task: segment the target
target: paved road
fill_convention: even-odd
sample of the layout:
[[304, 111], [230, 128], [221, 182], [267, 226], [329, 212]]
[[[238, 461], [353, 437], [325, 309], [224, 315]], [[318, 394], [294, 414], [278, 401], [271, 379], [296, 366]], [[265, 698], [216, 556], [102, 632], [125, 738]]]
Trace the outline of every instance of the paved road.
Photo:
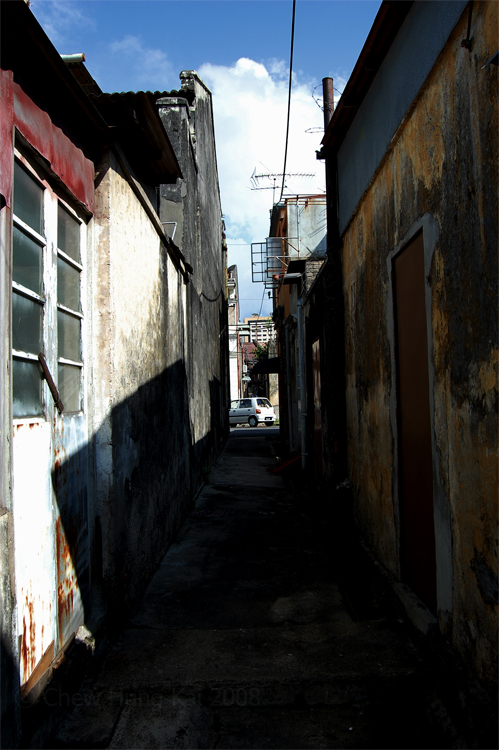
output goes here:
[[96, 678], [81, 687], [79, 704], [59, 728], [51, 746], [63, 747], [158, 748], [320, 748], [437, 747], [418, 711], [417, 698], [426, 671], [399, 624], [382, 621], [353, 622], [325, 560], [314, 541], [306, 520], [280, 476], [266, 470], [276, 466], [277, 428], [233, 428], [224, 453], [213, 470], [175, 544], [170, 549], [144, 595], [140, 608], [127, 624]]

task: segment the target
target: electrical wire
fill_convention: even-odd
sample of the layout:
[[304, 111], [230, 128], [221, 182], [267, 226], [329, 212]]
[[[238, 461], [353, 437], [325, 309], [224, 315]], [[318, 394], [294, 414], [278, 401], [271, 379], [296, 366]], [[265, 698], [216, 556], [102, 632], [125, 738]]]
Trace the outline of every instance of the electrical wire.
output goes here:
[[296, 0], [293, 0], [292, 22], [291, 39], [290, 64], [289, 79], [288, 101], [287, 120], [285, 148], [283, 172], [283, 177], [279, 204], [282, 200], [286, 179], [286, 169], [288, 145], [289, 135], [290, 113], [291, 100], [292, 78], [293, 51], [294, 45], [295, 12], [296, 4]]

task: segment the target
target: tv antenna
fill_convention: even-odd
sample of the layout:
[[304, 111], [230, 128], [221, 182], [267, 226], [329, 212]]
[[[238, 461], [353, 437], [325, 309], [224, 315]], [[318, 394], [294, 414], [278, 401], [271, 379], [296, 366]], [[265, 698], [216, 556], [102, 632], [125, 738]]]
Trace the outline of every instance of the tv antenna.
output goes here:
[[[256, 174], [256, 166], [250, 178], [251, 186], [251, 190], [266, 190], [273, 189], [273, 203], [275, 203], [275, 193], [276, 189], [280, 189], [281, 185], [277, 183], [278, 178], [283, 178], [282, 182], [285, 183], [286, 178], [312, 178], [316, 176], [315, 173], [275, 173], [267, 172], [269, 173]], [[269, 181], [271, 184], [261, 184]]]

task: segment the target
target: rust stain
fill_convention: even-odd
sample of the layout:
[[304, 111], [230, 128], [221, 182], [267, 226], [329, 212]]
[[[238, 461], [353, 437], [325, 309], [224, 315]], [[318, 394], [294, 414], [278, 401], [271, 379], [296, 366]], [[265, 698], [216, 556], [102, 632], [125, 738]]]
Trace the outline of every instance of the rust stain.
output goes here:
[[71, 578], [66, 578], [63, 582], [59, 584], [57, 593], [58, 603], [58, 611], [59, 633], [60, 642], [62, 643], [64, 636], [65, 625], [69, 622], [74, 606], [74, 592], [72, 587], [75, 581]]
[[30, 431], [34, 431], [39, 429], [43, 429], [44, 423], [36, 422], [32, 422], [28, 423], [21, 423], [13, 424], [13, 437], [15, 438], [16, 434], [20, 433], [22, 430], [26, 432], [29, 428]]
[[31, 673], [29, 679], [21, 685], [21, 697], [24, 698], [48, 669], [54, 657], [54, 641], [52, 641]]
[[22, 681], [23, 683], [27, 681], [36, 664], [36, 627], [34, 613], [34, 605], [28, 594], [26, 594], [23, 618], [23, 630], [21, 638], [20, 651]]
[[[77, 555], [76, 548], [76, 536], [65, 533], [60, 516], [56, 523], [57, 570], [58, 574], [57, 603], [58, 614], [59, 636], [60, 645], [63, 643], [65, 629], [69, 622], [74, 609], [75, 596], [78, 587], [73, 568], [73, 555]], [[74, 538], [75, 542], [73, 553], [68, 539]]]

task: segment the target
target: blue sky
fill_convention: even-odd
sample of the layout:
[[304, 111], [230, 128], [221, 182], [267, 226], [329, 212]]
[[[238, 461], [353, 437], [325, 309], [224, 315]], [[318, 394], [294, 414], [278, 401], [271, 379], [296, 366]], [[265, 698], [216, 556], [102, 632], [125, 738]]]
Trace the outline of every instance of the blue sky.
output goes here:
[[[85, 52], [87, 68], [104, 91], [140, 90], [167, 91], [178, 88], [180, 70], [196, 69], [213, 93], [219, 179], [229, 246], [229, 264], [238, 264], [242, 318], [260, 310], [266, 315], [271, 309], [262, 284], [251, 284], [250, 243], [263, 241], [268, 233], [272, 191], [250, 191], [250, 179], [252, 172], [283, 172], [292, 9], [291, 0], [32, 0], [30, 7], [60, 54]], [[288, 184], [293, 192], [317, 193], [324, 189], [324, 167], [314, 158], [322, 137], [321, 79], [332, 75], [338, 92], [342, 90], [359, 55], [380, 5], [379, 0], [297, 0], [293, 66], [294, 76], [287, 172], [313, 172], [316, 177]]]

